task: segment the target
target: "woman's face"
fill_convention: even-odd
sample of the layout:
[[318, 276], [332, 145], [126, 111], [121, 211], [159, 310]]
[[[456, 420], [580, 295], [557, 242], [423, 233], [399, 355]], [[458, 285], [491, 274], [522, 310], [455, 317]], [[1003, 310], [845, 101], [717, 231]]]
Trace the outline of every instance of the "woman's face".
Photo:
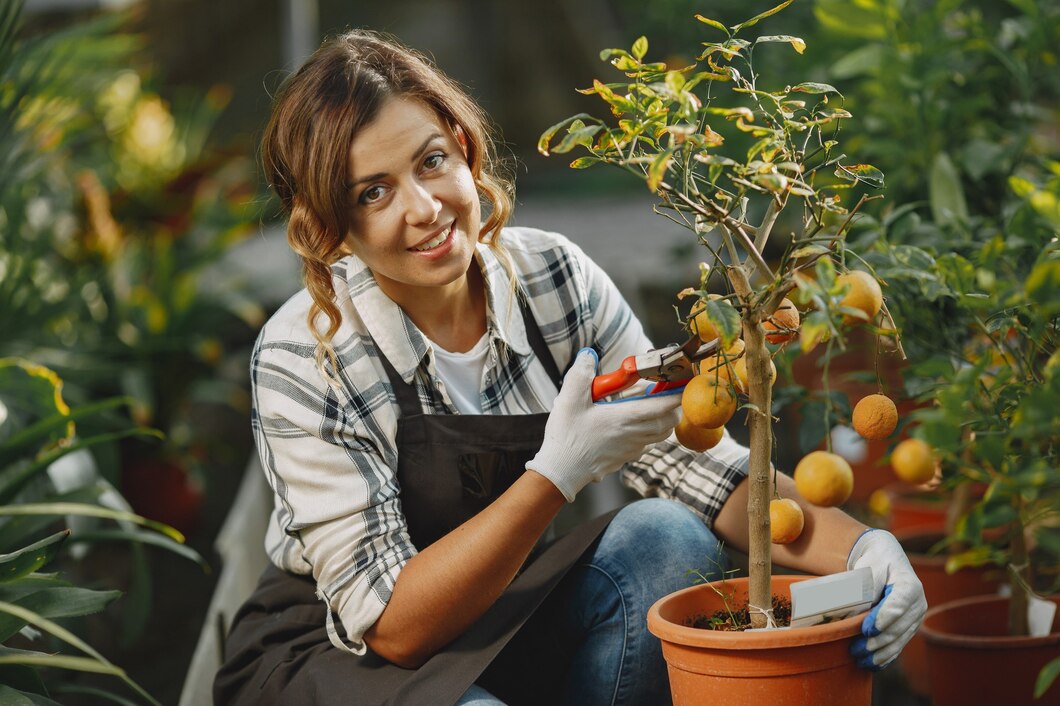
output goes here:
[[456, 291], [468, 285], [466, 275], [474, 254], [481, 225], [481, 206], [462, 142], [429, 106], [418, 100], [396, 97], [387, 100], [374, 120], [357, 133], [351, 146], [348, 165], [349, 196], [352, 206], [351, 228], [344, 242], [370, 268], [383, 291], [404, 307], [415, 302], [417, 297], [438, 295], [438, 288]]

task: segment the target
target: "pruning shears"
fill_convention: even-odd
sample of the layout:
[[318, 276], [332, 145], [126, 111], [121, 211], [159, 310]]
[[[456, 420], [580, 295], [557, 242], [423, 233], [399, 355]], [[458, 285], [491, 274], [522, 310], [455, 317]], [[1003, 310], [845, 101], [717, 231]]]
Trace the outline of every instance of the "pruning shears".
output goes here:
[[695, 374], [693, 364], [716, 353], [720, 345], [720, 338], [704, 344], [694, 332], [684, 344], [671, 344], [661, 348], [650, 350], [644, 354], [625, 358], [617, 370], [596, 376], [592, 384], [592, 398], [594, 402], [628, 388], [638, 381], [644, 379], [657, 382], [647, 394], [654, 394], [668, 390], [683, 387]]

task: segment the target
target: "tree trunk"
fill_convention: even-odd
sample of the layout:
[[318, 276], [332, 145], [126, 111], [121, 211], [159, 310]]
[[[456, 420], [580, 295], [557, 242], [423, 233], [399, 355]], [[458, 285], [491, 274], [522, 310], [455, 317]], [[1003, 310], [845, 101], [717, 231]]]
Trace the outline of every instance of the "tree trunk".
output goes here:
[[1015, 636], [1029, 636], [1028, 614], [1030, 582], [1029, 559], [1024, 532], [1024, 528], [1021, 522], [1015, 521], [1011, 542], [1011, 564], [1008, 570], [1014, 574], [1011, 581], [1011, 592], [1008, 621], [1009, 634]]
[[[772, 453], [772, 437], [770, 359], [765, 343], [764, 332], [758, 321], [744, 321], [743, 328], [746, 365], [750, 404], [754, 406], [749, 410], [750, 454], [748, 474], [749, 485], [748, 506], [749, 538], [749, 604], [768, 612], [772, 605], [771, 582], [771, 542], [769, 506], [773, 494], [770, 461]], [[752, 610], [751, 615], [752, 627], [761, 628], [767, 625], [766, 614]]]

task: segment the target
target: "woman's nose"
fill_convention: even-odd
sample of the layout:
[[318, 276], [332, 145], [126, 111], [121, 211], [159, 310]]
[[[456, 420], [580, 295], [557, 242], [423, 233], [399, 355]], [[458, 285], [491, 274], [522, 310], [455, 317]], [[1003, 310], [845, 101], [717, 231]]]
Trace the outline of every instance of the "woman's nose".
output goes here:
[[414, 181], [406, 191], [406, 220], [409, 225], [416, 225], [433, 223], [441, 209], [441, 204], [438, 198], [422, 182]]

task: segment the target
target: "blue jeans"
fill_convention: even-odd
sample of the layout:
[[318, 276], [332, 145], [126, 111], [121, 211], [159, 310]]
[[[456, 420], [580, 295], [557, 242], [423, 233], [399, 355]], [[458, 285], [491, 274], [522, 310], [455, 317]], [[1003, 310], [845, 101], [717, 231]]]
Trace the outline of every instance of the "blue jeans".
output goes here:
[[[719, 578], [727, 563], [719, 542], [698, 516], [677, 502], [660, 499], [645, 499], [629, 504], [618, 513], [596, 544], [587, 551], [523, 629], [545, 630], [568, 666], [560, 703], [584, 706], [670, 704], [668, 678], [659, 640], [646, 629], [646, 616], [651, 604], [664, 595], [692, 584], [686, 571], [695, 568], [711, 578]], [[463, 695], [457, 706], [503, 706], [503, 702], [476, 684]]]

